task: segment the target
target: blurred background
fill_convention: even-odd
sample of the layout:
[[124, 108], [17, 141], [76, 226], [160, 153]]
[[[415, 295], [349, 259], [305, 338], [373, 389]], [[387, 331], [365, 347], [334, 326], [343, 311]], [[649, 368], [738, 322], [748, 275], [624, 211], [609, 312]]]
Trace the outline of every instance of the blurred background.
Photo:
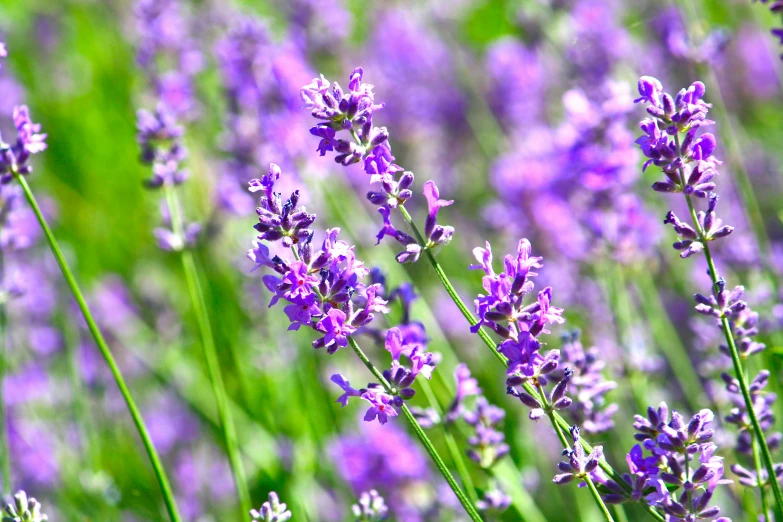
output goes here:
[[[505, 395], [505, 373], [471, 332], [426, 262], [397, 266], [390, 244], [374, 245], [379, 216], [363, 196], [368, 189], [366, 174], [318, 156], [298, 89], [320, 73], [344, 85], [358, 64], [385, 106], [374, 122], [388, 127], [398, 163], [417, 174], [417, 195], [424, 180], [434, 179], [452, 205], [440, 217], [456, 228], [455, 239], [437, 255], [467, 303], [480, 291], [481, 277], [468, 269], [472, 248], [491, 240], [497, 259], [527, 236], [545, 261], [539, 284], [551, 285], [568, 321], [552, 331], [551, 348], [576, 329], [606, 362], [605, 376], [619, 384], [606, 401], [619, 404], [614, 430], [592, 436], [620, 472], [633, 441], [632, 415], [664, 400], [688, 416], [708, 406], [723, 414], [730, 408], [717, 375], [727, 364], [717, 351], [721, 332], [693, 312], [691, 294], [710, 290], [701, 260], [682, 262], [670, 247], [674, 235], [661, 224], [665, 212], [680, 203], [648, 189], [660, 174], [652, 169], [644, 176], [634, 142], [644, 110], [632, 104], [638, 75], [656, 76], [671, 93], [700, 78], [706, 85], [719, 144], [721, 216], [737, 230], [716, 255], [729, 285], [745, 284], [748, 301], [760, 315], [761, 339], [769, 347], [758, 364], [773, 370], [772, 389], [779, 387], [783, 306], [780, 299], [782, 91], [781, 47], [768, 30], [781, 22], [762, 4], [739, 0], [619, 1], [610, 0], [375, 2], [327, 0], [260, 1], [174, 0], [4, 0], [0, 6], [0, 37], [10, 52], [0, 71], [0, 130], [8, 142], [13, 138], [12, 106], [25, 102], [48, 136], [49, 149], [34, 159], [30, 181], [62, 243], [145, 417], [170, 476], [185, 521], [238, 520], [237, 500], [202, 359], [198, 329], [176, 257], [157, 248], [152, 231], [160, 223], [159, 196], [143, 187], [150, 168], [140, 163], [135, 133], [136, 111], [166, 101], [185, 128], [190, 180], [181, 193], [187, 220], [203, 223], [196, 251], [255, 507], [274, 489], [294, 512], [293, 520], [344, 521], [359, 492], [374, 486], [385, 496], [396, 521], [459, 520], [459, 507], [401, 418], [382, 426], [362, 422], [359, 405], [340, 408], [328, 376], [338, 371], [357, 384], [367, 380], [366, 371], [347, 350], [331, 356], [311, 350], [312, 333], [286, 331], [288, 323], [280, 308], [267, 308], [269, 296], [244, 253], [255, 236], [255, 201], [245, 186], [274, 162], [283, 168], [283, 193], [298, 188], [321, 229], [340, 227], [366, 265], [382, 269], [388, 290], [413, 281], [417, 295], [410, 317], [425, 326], [432, 350], [444, 356], [431, 387], [442, 406], [449, 405], [456, 361], [467, 362], [489, 401], [507, 410], [503, 428], [511, 455], [490, 474], [468, 463], [478, 490], [501, 486], [514, 500], [500, 520], [602, 520], [585, 491], [551, 484], [561, 450], [547, 422], [533, 423], [519, 401]], [[160, 494], [127, 411], [30, 214], [22, 207], [9, 222], [19, 240], [4, 247], [3, 296], [8, 315], [2, 391], [13, 483], [43, 501], [50, 520], [165, 521]], [[735, 483], [718, 499], [727, 514], [743, 521], [743, 506], [757, 500]], [[735, 432], [718, 430], [720, 453], [734, 463]], [[363, 341], [371, 356], [386, 357], [369, 335]], [[410, 211], [421, 221], [423, 198], [416, 197]], [[467, 447], [464, 426], [455, 433], [462, 452]], [[443, 450], [443, 433], [434, 428], [429, 436]]]

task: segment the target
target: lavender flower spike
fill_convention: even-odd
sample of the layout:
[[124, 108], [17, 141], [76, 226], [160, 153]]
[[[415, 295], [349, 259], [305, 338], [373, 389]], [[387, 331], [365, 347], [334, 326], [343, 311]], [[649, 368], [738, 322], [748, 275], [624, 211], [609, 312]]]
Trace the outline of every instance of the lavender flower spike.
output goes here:
[[13, 116], [13, 121], [16, 128], [17, 138], [14, 144], [5, 143], [0, 136], [0, 182], [4, 184], [8, 183], [12, 180], [14, 175], [26, 175], [32, 172], [32, 166], [27, 164], [31, 155], [44, 151], [47, 147], [45, 140], [48, 135], [40, 133], [42, 125], [33, 123], [30, 116], [29, 108], [25, 105], [14, 107]]
[[251, 521], [268, 522], [284, 522], [292, 518], [292, 513], [288, 510], [285, 503], [280, 503], [278, 496], [275, 492], [270, 492], [268, 496], [268, 501], [262, 504], [260, 510], [250, 510]]
[[12, 504], [8, 504], [5, 508], [5, 514], [3, 515], [2, 522], [43, 522], [48, 520], [48, 516], [41, 512], [41, 504], [34, 498], [28, 497], [24, 490], [20, 490], [14, 495]]
[[[394, 163], [387, 128], [373, 126], [373, 115], [385, 105], [375, 103], [373, 86], [363, 82], [363, 69], [359, 66], [351, 74], [346, 92], [336, 83], [332, 84], [322, 75], [301, 89], [301, 97], [312, 114], [320, 122], [310, 129], [310, 133], [319, 139], [317, 150], [322, 157], [328, 152], [335, 152], [335, 161], [343, 165], [348, 165], [361, 162], [364, 170], [370, 177], [370, 183], [380, 183], [380, 190], [369, 191], [367, 198], [376, 205], [383, 219], [383, 225], [377, 236], [378, 242], [385, 237], [392, 237], [405, 248], [395, 257], [399, 263], [415, 263], [424, 251], [449, 243], [454, 235], [454, 227], [437, 225], [437, 215], [439, 208], [453, 204], [452, 200], [442, 200], [434, 181], [425, 182], [423, 193], [429, 205], [423, 236], [413, 223], [404, 206], [405, 202], [412, 197], [413, 174]], [[391, 221], [391, 209], [398, 209], [414, 230], [414, 237], [395, 228]], [[347, 133], [346, 138], [338, 137], [339, 132]]]
[[352, 506], [352, 511], [355, 522], [379, 522], [387, 518], [389, 510], [385, 503], [384, 498], [378, 494], [376, 490], [361, 492], [358, 503]]

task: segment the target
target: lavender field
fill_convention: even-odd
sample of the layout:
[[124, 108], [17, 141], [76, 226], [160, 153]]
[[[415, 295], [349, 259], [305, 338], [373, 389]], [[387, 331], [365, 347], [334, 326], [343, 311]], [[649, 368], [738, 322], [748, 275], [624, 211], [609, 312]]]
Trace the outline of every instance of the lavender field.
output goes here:
[[579, 522], [783, 522], [783, 397], [783, 227], [783, 0], [456, 0], [371, 2], [356, 0], [3, 0], [0, 7], [0, 502], [2, 522], [284, 522], [472, 521]]

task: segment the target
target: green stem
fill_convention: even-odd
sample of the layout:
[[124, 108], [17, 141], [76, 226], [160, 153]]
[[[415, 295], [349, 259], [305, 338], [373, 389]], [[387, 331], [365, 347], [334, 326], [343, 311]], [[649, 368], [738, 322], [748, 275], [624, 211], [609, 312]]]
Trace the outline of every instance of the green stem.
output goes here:
[[11, 485], [11, 463], [10, 459], [11, 455], [8, 434], [8, 419], [6, 418], [5, 401], [2, 391], [4, 378], [6, 372], [7, 362], [7, 320], [5, 303], [0, 304], [0, 424], [0, 441], [2, 454], [0, 456], [2, 460], [2, 494], [4, 498], [11, 494], [12, 490]]
[[[457, 292], [430, 250], [426, 249], [425, 254], [447, 292], [464, 317], [471, 326], [478, 324], [478, 320], [474, 317]], [[507, 358], [498, 351], [495, 343], [484, 329], [480, 328], [477, 332], [480, 338], [500, 362], [507, 367], [508, 363]], [[600, 462], [601, 468], [626, 491], [630, 491], [630, 488], [621, 477], [603, 458]], [[411, 228], [420, 244], [427, 244], [404, 205], [398, 207], [405, 220]], [[651, 517], [660, 522], [664, 522], [664, 517], [654, 508], [645, 503], [641, 504]], [[554, 423], [565, 429], [569, 429], [571, 425], [556, 412], [553, 412], [552, 417]], [[530, 395], [535, 396], [537, 392], [529, 382], [522, 385]], [[588, 453], [593, 449], [586, 441], [580, 439], [581, 444]]]
[[[239, 451], [234, 421], [228, 406], [227, 395], [220, 367], [219, 360], [208, 312], [195, 260], [191, 251], [184, 249], [179, 252], [191, 300], [201, 335], [203, 352], [210, 382], [214, 396], [233, 477], [243, 515], [249, 512], [252, 508], [243, 462]], [[173, 232], [184, 241], [184, 228], [175, 191], [172, 186], [166, 185], [166, 196]]]
[[[450, 425], [444, 422], [443, 425], [443, 433], [445, 442], [450, 455], [459, 475], [468, 496], [474, 505], [479, 499], [471, 476], [455, 438], [450, 429]], [[429, 380], [422, 379], [419, 384], [426, 397], [429, 404], [435, 411], [441, 419], [443, 417], [443, 411], [435, 395]]]
[[603, 501], [592, 479], [586, 475], [585, 480], [592, 495], [596, 503], [599, 507], [605, 520], [608, 522], [614, 522], [612, 516], [607, 507]]
[[52, 252], [87, 324], [88, 328], [108, 366], [125, 401], [134, 423], [141, 438], [160, 487], [169, 517], [172, 522], [180, 522], [180, 518], [175, 500], [168, 479], [140, 412], [123, 377], [121, 372], [91, 313], [84, 297], [66, 261], [52, 232], [47, 223], [35, 198], [25, 178], [19, 174], [15, 175], [23, 190], [26, 198], [42, 229]]
[[763, 467], [761, 462], [757, 443], [755, 439], [751, 437], [751, 447], [755, 470], [759, 485], [763, 516], [765, 521], [770, 520], [768, 502], [766, 496], [765, 485], [762, 479], [762, 471]]
[[[770, 478], [770, 482], [776, 501], [776, 519], [783, 520], [783, 493], [776, 478], [775, 469], [769, 448], [755, 411], [752, 398], [750, 394], [742, 363], [735, 342], [728, 320], [723, 314], [719, 320], [727, 343], [733, 366], [735, 378], [738, 380], [740, 389], [754, 433], [760, 447], [764, 463]], [[691, 219], [703, 246], [703, 251], [708, 267], [714, 293], [717, 293], [719, 277], [705, 233], [700, 224], [691, 197], [683, 193], [688, 206]], [[675, 133], [674, 137], [676, 148], [679, 155], [680, 147], [679, 134]], [[678, 171], [682, 180], [686, 180], [683, 169], [681, 166]]]
[[[468, 515], [475, 522], [482, 522], [482, 519], [474, 506], [470, 501], [457, 483], [430, 440], [406, 405], [403, 403], [401, 409], [411, 426], [414, 432], [426, 449], [436, 466], [455, 494]], [[348, 343], [362, 362], [388, 392], [393, 391], [390, 383], [386, 380], [378, 369], [374, 366], [361, 349], [353, 337], [348, 336]]]

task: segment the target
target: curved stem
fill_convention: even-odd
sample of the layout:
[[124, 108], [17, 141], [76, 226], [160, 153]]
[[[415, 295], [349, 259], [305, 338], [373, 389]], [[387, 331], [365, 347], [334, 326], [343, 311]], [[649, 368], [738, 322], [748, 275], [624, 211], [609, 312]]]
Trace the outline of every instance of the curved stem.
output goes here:
[[[238, 447], [235, 424], [228, 405], [227, 394], [221, 372], [218, 355], [197, 267], [192, 252], [186, 249], [179, 252], [191, 300], [198, 324], [202, 341], [203, 353], [216, 404], [231, 469], [240, 505], [243, 515], [247, 514], [252, 508], [244, 467]], [[174, 235], [184, 238], [184, 228], [174, 188], [166, 184], [166, 197]]]
[[109, 368], [124, 399], [143, 444], [159, 484], [170, 520], [174, 522], [181, 522], [175, 499], [163, 467], [140, 412], [137, 407], [129, 389], [116, 362], [91, 313], [84, 297], [66, 261], [52, 232], [47, 223], [35, 198], [25, 178], [19, 175], [15, 175], [21, 186], [26, 198], [42, 229], [52, 252], [87, 324], [88, 328]]
[[[426, 249], [425, 254], [447, 292], [470, 326], [475, 326], [478, 322], [463, 301], [451, 283], [448, 277], [430, 250]], [[497, 350], [496, 344], [484, 329], [480, 328], [477, 333], [481, 339], [500, 362], [507, 367], [508, 363], [506, 357]], [[601, 468], [626, 491], [630, 492], [630, 488], [621, 477], [603, 458], [600, 462]], [[420, 244], [426, 244], [423, 237], [404, 206], [399, 206], [400, 213], [411, 228], [416, 238]], [[664, 517], [654, 508], [645, 503], [641, 503], [643, 507], [651, 517], [660, 522], [664, 522]], [[552, 412], [552, 421], [564, 429], [570, 428], [569, 423], [556, 412]], [[528, 393], [534, 396], [537, 392], [529, 382], [522, 385]], [[593, 448], [581, 438], [580, 443], [588, 453]]]
[[[455, 494], [468, 515], [475, 522], [483, 522], [475, 507], [470, 501], [457, 483], [430, 440], [404, 402], [401, 409], [411, 426], [414, 432], [424, 446], [436, 466]], [[390, 384], [366, 356], [357, 343], [354, 338], [349, 336], [348, 342], [352, 349], [367, 368], [384, 387], [389, 393], [392, 388]]]
[[[776, 503], [776, 518], [783, 520], [783, 492], [776, 478], [775, 468], [768, 445], [754, 409], [753, 400], [750, 394], [741, 359], [727, 318], [723, 314], [719, 320], [727, 343], [733, 366], [735, 378], [738, 380], [741, 393], [744, 401], [754, 434], [759, 444], [764, 464], [767, 470]], [[697, 214], [690, 196], [684, 193], [693, 225], [703, 246], [703, 250], [712, 284], [713, 293], [717, 293], [719, 277], [705, 232], [700, 225]], [[681, 153], [679, 134], [675, 133], [674, 137], [677, 153]], [[684, 170], [680, 166], [679, 171], [680, 179], [685, 180]]]

